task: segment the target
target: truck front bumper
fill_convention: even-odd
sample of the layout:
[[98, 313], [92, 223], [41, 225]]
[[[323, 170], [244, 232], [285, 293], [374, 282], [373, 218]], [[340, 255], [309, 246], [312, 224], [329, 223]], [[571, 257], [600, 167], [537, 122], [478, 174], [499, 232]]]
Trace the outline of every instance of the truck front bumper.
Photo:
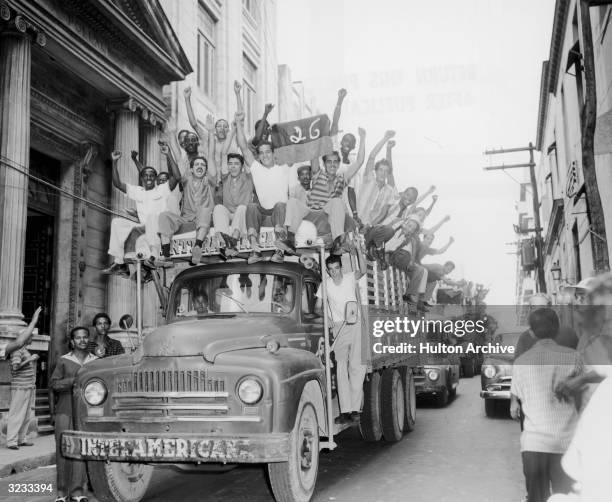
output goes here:
[[225, 463], [259, 463], [287, 461], [289, 456], [289, 433], [279, 433], [240, 435], [186, 434], [165, 434], [111, 433], [67, 431], [62, 434], [61, 448], [64, 456], [77, 459], [128, 462], [183, 463], [218, 462]]
[[420, 383], [416, 383], [415, 386], [416, 395], [422, 395], [437, 394], [443, 391], [446, 385], [442, 384], [436, 384], [425, 382]]

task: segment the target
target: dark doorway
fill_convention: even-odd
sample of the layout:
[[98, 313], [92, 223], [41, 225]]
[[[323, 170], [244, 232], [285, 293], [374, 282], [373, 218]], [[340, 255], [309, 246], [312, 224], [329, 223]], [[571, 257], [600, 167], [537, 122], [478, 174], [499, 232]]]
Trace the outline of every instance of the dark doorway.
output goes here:
[[[37, 307], [41, 306], [43, 310], [37, 325], [38, 333], [42, 335], [51, 335], [51, 322], [53, 311], [53, 272], [56, 213], [58, 206], [58, 192], [46, 183], [57, 186], [61, 166], [59, 161], [32, 149], [30, 155], [30, 178], [28, 184], [28, 206], [26, 230], [22, 308], [25, 323], [30, 321]], [[37, 368], [37, 389], [45, 389], [47, 385], [48, 352], [39, 352], [40, 359]]]

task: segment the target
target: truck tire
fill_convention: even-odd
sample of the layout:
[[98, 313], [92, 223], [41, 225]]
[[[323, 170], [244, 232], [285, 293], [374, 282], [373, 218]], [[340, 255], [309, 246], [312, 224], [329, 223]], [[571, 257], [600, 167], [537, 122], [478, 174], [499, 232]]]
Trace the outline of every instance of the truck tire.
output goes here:
[[97, 499], [102, 502], [138, 502], [144, 497], [152, 477], [153, 471], [153, 466], [148, 464], [138, 463], [93, 461], [87, 461], [87, 466], [93, 490]]
[[311, 400], [303, 394], [299, 404], [295, 425], [290, 435], [289, 461], [285, 462], [268, 463], [268, 471], [270, 482], [276, 502], [309, 502], [312, 496], [317, 479], [319, 460], [319, 428], [315, 406]]
[[413, 373], [411, 368], [403, 368], [402, 375], [403, 373], [403, 383], [405, 395], [404, 401], [405, 403], [405, 411], [404, 432], [407, 433], [414, 430], [416, 421], [416, 393]]
[[379, 372], [374, 372], [370, 375], [369, 380], [364, 382], [364, 406], [361, 415], [359, 428], [363, 440], [369, 442], [374, 442], [378, 441], [382, 438], [381, 409], [381, 377]]
[[487, 417], [491, 418], [495, 417], [497, 413], [497, 409], [496, 402], [494, 399], [489, 399], [485, 398], [484, 400], [485, 408], [485, 413]]
[[401, 376], [398, 370], [392, 368], [388, 368], [383, 371], [381, 387], [381, 402], [382, 406], [381, 410], [382, 428], [385, 441], [390, 442], [397, 442], [402, 439], [405, 419], [405, 394]]
[[436, 396], [435, 402], [437, 407], [444, 407], [448, 404], [449, 396], [449, 392], [448, 387], [445, 386]]

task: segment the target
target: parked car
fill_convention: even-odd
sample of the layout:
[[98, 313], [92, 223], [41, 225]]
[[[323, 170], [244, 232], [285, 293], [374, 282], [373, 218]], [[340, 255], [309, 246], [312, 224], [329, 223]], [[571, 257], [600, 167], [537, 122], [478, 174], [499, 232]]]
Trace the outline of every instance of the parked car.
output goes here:
[[[417, 398], [425, 396], [434, 398], [437, 406], [442, 407], [447, 405], [449, 398], [453, 398], [456, 394], [459, 382], [460, 366], [459, 356], [453, 352], [454, 345], [449, 342], [448, 336], [441, 334], [428, 334], [428, 343], [436, 353], [425, 354], [421, 353], [421, 360], [423, 367], [422, 372], [415, 373], [415, 386]], [[444, 348], [448, 348], [449, 353], [445, 353]]]
[[[485, 408], [485, 412], [488, 417], [496, 416], [498, 411], [502, 411], [509, 416], [510, 391], [512, 379], [512, 373], [514, 354], [504, 353], [498, 353], [486, 357], [483, 363], [481, 371], [481, 390], [480, 395], [484, 400]], [[515, 347], [521, 334], [529, 328], [517, 326], [517, 327], [497, 333], [492, 340], [491, 344], [498, 344], [509, 347]]]

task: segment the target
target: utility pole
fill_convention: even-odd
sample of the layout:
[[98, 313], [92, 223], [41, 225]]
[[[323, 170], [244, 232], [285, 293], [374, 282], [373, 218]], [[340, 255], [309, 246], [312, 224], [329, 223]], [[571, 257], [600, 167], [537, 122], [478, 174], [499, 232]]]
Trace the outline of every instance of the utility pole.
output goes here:
[[506, 149], [490, 150], [484, 151], [485, 155], [490, 155], [519, 152], [528, 151], [530, 155], [528, 163], [504, 165], [485, 167], [484, 170], [504, 170], [510, 168], [520, 168], [529, 167], [530, 171], [530, 182], [531, 186], [534, 220], [534, 226], [536, 250], [536, 258], [537, 284], [539, 292], [546, 293], [547, 290], [545, 281], [544, 270], [544, 260], [542, 248], [542, 238], [541, 233], [542, 229], [540, 221], [539, 208], [539, 201], [535, 171], [534, 151], [536, 147], [530, 142], [528, 147], [523, 147]]

